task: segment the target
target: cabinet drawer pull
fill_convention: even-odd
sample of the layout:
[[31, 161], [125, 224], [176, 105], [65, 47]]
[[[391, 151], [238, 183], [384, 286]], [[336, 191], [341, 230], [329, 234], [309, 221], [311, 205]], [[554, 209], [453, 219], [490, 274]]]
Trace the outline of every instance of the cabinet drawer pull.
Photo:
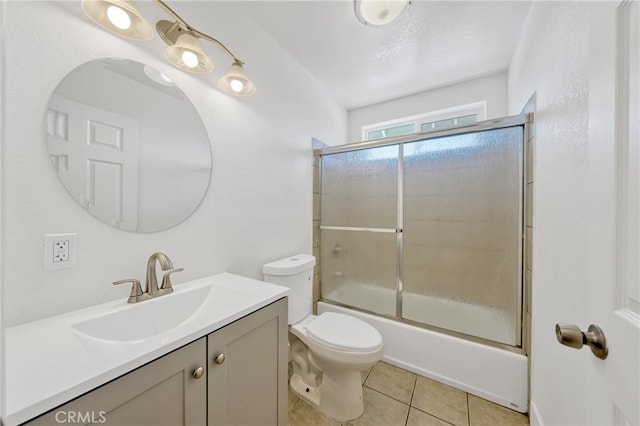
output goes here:
[[224, 354], [218, 354], [214, 359], [215, 363], [219, 365], [223, 364], [225, 360], [226, 359]]
[[203, 377], [205, 371], [204, 367], [198, 367], [198, 368], [194, 370], [192, 374], [195, 379], [199, 379], [202, 377]]

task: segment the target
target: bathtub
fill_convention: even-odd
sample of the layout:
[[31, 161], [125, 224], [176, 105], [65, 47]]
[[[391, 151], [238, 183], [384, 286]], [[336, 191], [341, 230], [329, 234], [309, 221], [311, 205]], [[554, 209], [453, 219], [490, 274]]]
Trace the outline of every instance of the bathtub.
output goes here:
[[[335, 312], [348, 314], [366, 321], [377, 329], [383, 337], [384, 347], [383, 360], [388, 363], [475, 395], [520, 412], [525, 413], [528, 408], [528, 374], [527, 357], [510, 351], [470, 341], [366, 313], [320, 301], [317, 305], [317, 313]], [[372, 298], [381, 302], [379, 312], [394, 312], [395, 298], [375, 297], [376, 291], [367, 291]], [[496, 324], [496, 333], [505, 333], [502, 329]]]
[[[411, 321], [451, 330], [492, 341], [514, 346], [519, 338], [516, 334], [516, 324], [510, 318], [510, 314], [499, 308], [467, 303], [461, 301], [439, 298], [427, 295], [405, 292], [403, 296], [403, 316]], [[396, 308], [396, 290], [363, 283], [350, 282], [342, 285], [326, 295], [326, 299], [339, 302], [343, 305], [358, 307], [365, 310], [383, 314], [389, 316], [395, 316]]]

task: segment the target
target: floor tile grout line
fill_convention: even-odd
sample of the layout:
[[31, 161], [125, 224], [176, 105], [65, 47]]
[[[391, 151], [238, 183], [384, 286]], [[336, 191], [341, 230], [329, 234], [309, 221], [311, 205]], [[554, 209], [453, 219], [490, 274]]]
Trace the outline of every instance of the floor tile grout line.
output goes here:
[[393, 401], [399, 402], [410, 407], [410, 404], [404, 401], [400, 400], [377, 389], [373, 388], [369, 386], [364, 385], [363, 388], [365, 387], [370, 390], [376, 391], [376, 392], [389, 398], [395, 400]]
[[373, 388], [366, 386], [367, 389], [375, 392], [392, 400], [400, 403], [406, 406], [407, 408], [407, 417], [404, 424], [406, 425], [408, 421], [409, 411], [410, 413], [411, 406], [406, 403], [401, 401]]
[[293, 409], [300, 400], [299, 396], [298, 398], [297, 396], [296, 401], [295, 400], [288, 409], [288, 412], [293, 410]]
[[[362, 386], [372, 390], [376, 390], [377, 392], [382, 394], [386, 396], [411, 407], [411, 400], [413, 396], [413, 391], [414, 391], [418, 375], [417, 374], [385, 362], [383, 361], [379, 361], [369, 370], [369, 374], [367, 375], [367, 379], [363, 382]], [[413, 377], [414, 381], [410, 398], [409, 397], [409, 402], [406, 402], [384, 392], [384, 391], [376, 389], [365, 383], [373, 372], [373, 370], [380, 364], [384, 364], [395, 369], [408, 373]]]
[[468, 425], [471, 426], [470, 415], [470, 410], [469, 397], [469, 393], [465, 393], [466, 395], [467, 409], [467, 413]]
[[393, 400], [402, 404], [410, 408], [411, 408], [408, 404], [404, 402], [390, 396], [378, 390], [366, 386], [367, 389], [373, 391]]
[[415, 394], [415, 390], [417, 386], [417, 381], [418, 377], [419, 376], [415, 375], [410, 400], [409, 404], [411, 408], [412, 406], [413, 408], [413, 398]]
[[431, 413], [425, 411], [419, 408], [413, 406], [409, 407], [412, 408], [424, 414], [428, 415], [437, 419], [449, 425], [454, 426], [456, 426], [454, 424], [446, 420]]
[[411, 396], [409, 400], [409, 409], [407, 413], [407, 418], [405, 422], [405, 426], [409, 425], [408, 424], [408, 420], [411, 412], [413, 399], [414, 394], [417, 383], [417, 375], [415, 375], [414, 378], [411, 394]]
[[363, 382], [362, 381], [363, 386], [364, 384], [370, 375], [373, 370], [375, 366], [375, 363], [373, 366], [369, 368]]

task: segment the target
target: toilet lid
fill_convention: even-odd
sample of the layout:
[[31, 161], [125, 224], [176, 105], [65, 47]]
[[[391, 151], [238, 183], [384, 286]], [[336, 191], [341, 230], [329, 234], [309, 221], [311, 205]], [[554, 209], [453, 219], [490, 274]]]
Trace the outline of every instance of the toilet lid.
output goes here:
[[344, 314], [327, 312], [320, 315], [313, 321], [306, 326], [307, 335], [316, 342], [335, 349], [356, 352], [362, 352], [376, 350], [382, 345], [382, 337], [376, 329], [367, 323], [357, 318]]

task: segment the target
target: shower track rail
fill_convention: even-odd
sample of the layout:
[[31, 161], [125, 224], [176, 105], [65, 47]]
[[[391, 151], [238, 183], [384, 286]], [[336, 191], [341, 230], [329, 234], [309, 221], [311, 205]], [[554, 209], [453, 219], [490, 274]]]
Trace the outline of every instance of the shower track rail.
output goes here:
[[363, 141], [336, 146], [332, 146], [313, 151], [315, 154], [321, 156], [331, 154], [341, 153], [379, 147], [394, 145], [401, 145], [405, 143], [421, 141], [431, 139], [477, 132], [531, 124], [533, 121], [533, 114], [530, 113], [487, 120], [473, 124], [451, 128], [439, 130], [416, 133], [412, 134], [369, 141]]

